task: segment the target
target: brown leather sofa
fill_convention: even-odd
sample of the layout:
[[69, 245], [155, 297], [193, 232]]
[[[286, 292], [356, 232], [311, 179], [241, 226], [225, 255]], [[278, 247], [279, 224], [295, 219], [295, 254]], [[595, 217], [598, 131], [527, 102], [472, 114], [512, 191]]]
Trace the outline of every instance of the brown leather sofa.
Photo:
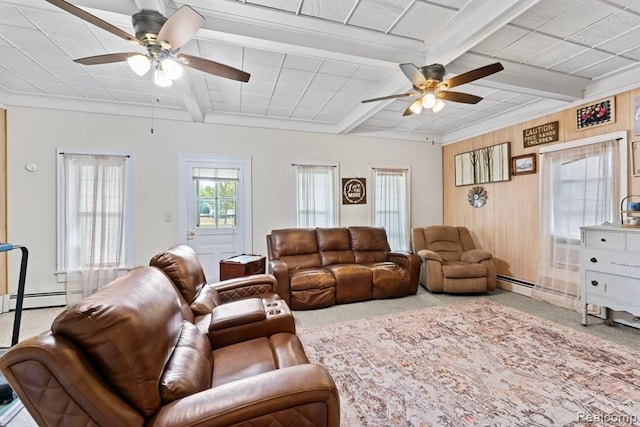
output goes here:
[[273, 230], [267, 237], [267, 242], [270, 271], [276, 276], [279, 294], [291, 308], [301, 310], [327, 307], [331, 305], [376, 299], [401, 297], [417, 293], [420, 260], [416, 255], [402, 252], [391, 252], [385, 229], [375, 227], [348, 227], [343, 228], [291, 229]]
[[497, 280], [496, 268], [493, 259], [492, 254], [476, 247], [468, 229], [464, 227], [444, 226], [412, 227], [412, 250], [423, 260], [420, 272], [420, 284], [428, 290], [432, 292], [463, 293], [474, 293], [492, 291], [496, 288]]
[[155, 267], [138, 267], [63, 312], [55, 319], [49, 332], [19, 343], [0, 358], [0, 368], [24, 405], [39, 425], [58, 426], [221, 426], [307, 425], [339, 426], [339, 400], [334, 381], [323, 367], [309, 363], [301, 343], [295, 334], [282, 332], [213, 349], [207, 337], [184, 314], [185, 301], [165, 274]]

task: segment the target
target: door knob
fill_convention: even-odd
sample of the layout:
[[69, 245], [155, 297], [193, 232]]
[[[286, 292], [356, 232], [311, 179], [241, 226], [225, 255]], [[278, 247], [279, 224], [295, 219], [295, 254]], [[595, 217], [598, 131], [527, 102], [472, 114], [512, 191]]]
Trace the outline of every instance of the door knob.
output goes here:
[[594, 257], [593, 257], [589, 260], [593, 263], [597, 263], [597, 259]]
[[598, 281], [594, 280], [592, 280], [591, 283], [593, 286], [598, 286]]

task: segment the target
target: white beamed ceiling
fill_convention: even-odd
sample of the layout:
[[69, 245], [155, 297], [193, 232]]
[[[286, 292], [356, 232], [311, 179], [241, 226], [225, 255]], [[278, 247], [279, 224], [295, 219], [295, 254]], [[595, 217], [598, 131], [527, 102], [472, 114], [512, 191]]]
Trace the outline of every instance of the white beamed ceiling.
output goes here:
[[[0, 0], [0, 105], [41, 107], [149, 117], [152, 109], [155, 117], [179, 120], [448, 143], [640, 86], [640, 0], [188, 0], [71, 0], [73, 4], [133, 34], [130, 16], [141, 8], [158, 10], [167, 16], [186, 3], [206, 17], [205, 25], [181, 51], [240, 68], [252, 74], [249, 83], [240, 83], [189, 69], [172, 88], [161, 89], [152, 84], [149, 76], [139, 77], [130, 71], [126, 63], [86, 66], [75, 64], [73, 58], [136, 50], [129, 43], [41, 0]], [[398, 68], [399, 63], [429, 64], [438, 62], [446, 66], [446, 78], [500, 60], [506, 70], [455, 89], [485, 98], [476, 105], [449, 102], [441, 112], [402, 117], [413, 97], [363, 104], [360, 100], [410, 91], [411, 85]]]

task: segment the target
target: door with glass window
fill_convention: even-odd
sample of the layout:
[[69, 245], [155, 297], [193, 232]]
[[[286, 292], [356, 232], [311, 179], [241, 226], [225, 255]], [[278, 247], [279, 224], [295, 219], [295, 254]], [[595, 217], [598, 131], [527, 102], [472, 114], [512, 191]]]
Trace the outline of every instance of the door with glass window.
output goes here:
[[184, 242], [193, 248], [197, 254], [204, 269], [208, 282], [216, 282], [219, 278], [219, 260], [239, 254], [251, 252], [250, 235], [250, 202], [246, 196], [251, 194], [247, 187], [250, 183], [250, 162], [248, 167], [245, 160], [227, 156], [208, 156], [191, 155], [181, 157], [180, 171], [181, 177], [180, 198], [182, 207], [179, 222], [184, 234]]

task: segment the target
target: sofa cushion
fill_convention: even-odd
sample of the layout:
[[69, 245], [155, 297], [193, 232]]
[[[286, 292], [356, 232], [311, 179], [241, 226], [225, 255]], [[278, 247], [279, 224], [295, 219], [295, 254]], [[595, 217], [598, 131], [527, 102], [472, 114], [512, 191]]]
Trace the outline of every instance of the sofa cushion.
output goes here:
[[309, 268], [307, 269], [301, 269], [290, 272], [290, 289], [294, 291], [313, 289], [322, 289], [331, 287], [335, 287], [336, 282], [334, 277], [329, 270], [322, 268]]
[[425, 240], [426, 248], [439, 254], [444, 261], [459, 261], [461, 253], [465, 250], [461, 242], [458, 228], [447, 226], [433, 226], [428, 228], [428, 233], [425, 232]]
[[159, 384], [165, 365], [178, 341], [182, 328], [183, 319], [178, 295], [171, 281], [160, 270], [150, 267], [139, 267], [108, 284], [95, 293], [63, 311], [54, 321], [51, 328], [53, 333], [64, 336], [75, 342], [89, 357], [105, 380], [134, 407], [144, 415], [149, 417], [161, 404]]
[[389, 298], [405, 296], [409, 294], [410, 284], [410, 272], [406, 269], [401, 267], [394, 263], [387, 262], [369, 265], [372, 271], [373, 277], [373, 298], [377, 299], [382, 298]]
[[209, 340], [195, 325], [187, 321], [183, 321], [182, 330], [180, 337], [161, 378], [160, 385], [161, 400], [165, 404], [189, 395], [208, 389], [210, 385], [213, 359]]
[[150, 265], [159, 268], [167, 274], [183, 296], [187, 303], [191, 303], [199, 292], [201, 287], [206, 283], [206, 278], [204, 272], [195, 252], [191, 247], [184, 245], [179, 245], [157, 254], [151, 258]]
[[487, 268], [482, 264], [472, 264], [457, 262], [452, 263], [447, 263], [442, 265], [443, 273], [444, 278], [471, 278], [486, 277], [487, 273]]
[[316, 232], [322, 265], [323, 266], [338, 264], [354, 263], [355, 259], [351, 250], [349, 234], [347, 228], [325, 228], [327, 229], [318, 228]]
[[373, 274], [370, 268], [362, 265], [354, 264], [341, 264], [326, 267], [334, 275], [336, 282], [336, 303], [344, 303], [369, 300], [372, 298], [372, 282]]
[[299, 229], [288, 229], [272, 230], [271, 237], [273, 255], [276, 260], [286, 256], [290, 256], [317, 253], [318, 249], [315, 230], [311, 229]]
[[355, 263], [360, 264], [383, 262], [388, 260], [388, 253], [390, 250], [387, 238], [386, 232], [384, 228], [376, 227], [348, 227], [351, 244], [355, 259]]

